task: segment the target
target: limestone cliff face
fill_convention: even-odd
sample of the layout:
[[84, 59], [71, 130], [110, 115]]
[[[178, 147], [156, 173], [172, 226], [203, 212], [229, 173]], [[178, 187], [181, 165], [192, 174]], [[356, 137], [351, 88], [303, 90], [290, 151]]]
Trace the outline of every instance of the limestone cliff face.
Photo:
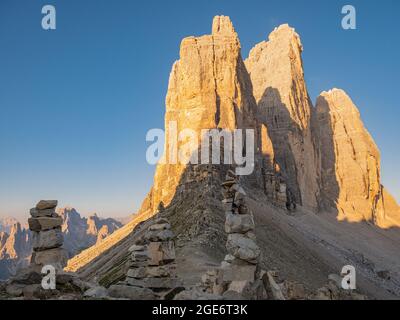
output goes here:
[[[317, 100], [316, 108], [318, 127], [318, 133], [321, 155], [321, 181], [322, 185], [321, 200], [325, 207], [338, 207], [338, 219], [353, 222], [357, 222], [365, 220], [370, 221], [381, 227], [389, 227], [395, 225], [400, 225], [400, 216], [395, 214], [395, 209], [398, 205], [393, 205], [392, 197], [382, 188], [380, 178], [380, 154], [378, 148], [362, 122], [359, 111], [347, 94], [343, 90], [333, 89], [320, 95]], [[385, 197], [387, 201], [388, 215], [385, 209]]]
[[[166, 99], [165, 132], [165, 151], [164, 158], [167, 164], [158, 164], [156, 171], [152, 190], [143, 204], [141, 211], [148, 210], [155, 211], [161, 201], [165, 207], [170, 203], [176, 192], [178, 185], [182, 183], [182, 175], [187, 166], [182, 164], [173, 164], [173, 156], [169, 153], [171, 149], [170, 139], [178, 141], [177, 145], [179, 150], [187, 141], [180, 141], [176, 134], [184, 129], [192, 129], [200, 135], [202, 129], [209, 129], [218, 128], [226, 130], [231, 130], [238, 128], [254, 127], [253, 114], [256, 106], [252, 93], [250, 80], [240, 53], [240, 42], [230, 19], [224, 16], [216, 16], [213, 21], [212, 34], [199, 37], [189, 37], [182, 40], [180, 50], [180, 59], [174, 64], [170, 75], [168, 91]], [[196, 152], [198, 148], [194, 146], [188, 149], [188, 154]], [[176, 122], [176, 131], [169, 126]]]
[[251, 78], [254, 96], [258, 105], [258, 114], [260, 121], [266, 124], [272, 141], [276, 161], [280, 167], [290, 191], [293, 195], [297, 203], [312, 209], [318, 209], [317, 199], [319, 192], [318, 178], [319, 164], [311, 129], [311, 121], [313, 110], [307, 91], [304, 79], [302, 60], [301, 56], [302, 46], [299, 36], [294, 30], [287, 25], [282, 25], [271, 33], [268, 41], [264, 41], [258, 44], [251, 50], [248, 58], [245, 63]]

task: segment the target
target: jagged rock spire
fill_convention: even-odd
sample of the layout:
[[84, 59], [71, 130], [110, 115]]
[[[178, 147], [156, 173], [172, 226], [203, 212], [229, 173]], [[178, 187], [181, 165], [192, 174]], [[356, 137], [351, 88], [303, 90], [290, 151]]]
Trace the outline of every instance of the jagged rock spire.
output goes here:
[[253, 93], [258, 105], [258, 116], [267, 127], [274, 149], [275, 160], [279, 165], [287, 183], [288, 197], [294, 197], [295, 202], [313, 210], [318, 209], [317, 198], [319, 193], [318, 176], [319, 164], [315, 148], [315, 144], [312, 133], [311, 120], [313, 111], [312, 104], [309, 98], [304, 78], [303, 65], [301, 57], [302, 47], [300, 38], [294, 29], [285, 24], [275, 29], [269, 36], [269, 41], [264, 41], [258, 44], [251, 50], [248, 58], [245, 63], [253, 85]]
[[[156, 211], [158, 204], [162, 201], [167, 208], [180, 184], [184, 183], [181, 178], [188, 166], [179, 163], [175, 164], [171, 163], [172, 156], [169, 152], [172, 146], [169, 140], [184, 129], [193, 129], [201, 138], [201, 130], [217, 128], [229, 130], [254, 126], [253, 116], [256, 106], [251, 90], [251, 83], [240, 53], [240, 44], [232, 23], [228, 17], [218, 16], [213, 19], [212, 34], [198, 37], [188, 37], [182, 40], [180, 50], [180, 59], [174, 63], [170, 76], [166, 102], [165, 129], [165, 153], [163, 159], [166, 163], [157, 165], [153, 188], [144, 202], [141, 211], [149, 210]], [[198, 152], [198, 148], [194, 147], [189, 152], [194, 153]], [[180, 148], [185, 142], [178, 142], [176, 147]], [[170, 126], [175, 122], [176, 130]]]
[[377, 146], [362, 122], [359, 111], [351, 99], [342, 89], [334, 89], [322, 92], [317, 99], [316, 108], [318, 127], [319, 146], [321, 150], [321, 164], [322, 200], [326, 207], [336, 207], [338, 211], [338, 219], [353, 222], [365, 220], [371, 221], [381, 227], [389, 227], [395, 225], [400, 225], [400, 219], [398, 215], [390, 218], [390, 214], [386, 217], [385, 210], [384, 191], [381, 185], [380, 154]]
[[228, 16], [224, 16], [223, 15], [219, 16], [215, 16], [213, 20], [212, 27], [212, 35], [233, 35], [237, 37], [236, 31], [235, 30], [233, 24]]

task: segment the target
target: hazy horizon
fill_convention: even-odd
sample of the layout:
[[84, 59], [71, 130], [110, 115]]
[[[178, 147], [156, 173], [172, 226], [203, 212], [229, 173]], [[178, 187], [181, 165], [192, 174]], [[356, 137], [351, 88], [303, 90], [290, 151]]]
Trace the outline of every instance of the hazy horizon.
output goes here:
[[146, 133], [150, 128], [164, 128], [165, 98], [170, 70], [174, 61], [179, 59], [179, 44], [185, 36], [209, 34], [213, 17], [220, 14], [230, 16], [241, 41], [243, 59], [255, 44], [267, 39], [269, 33], [280, 24], [287, 23], [299, 32], [304, 48], [303, 57], [306, 83], [313, 103], [320, 92], [336, 87], [346, 91], [360, 110], [363, 121], [381, 151], [382, 182], [399, 203], [400, 197], [400, 152], [398, 148], [398, 99], [395, 87], [400, 70], [399, 51], [396, 7], [400, 8], [400, 2], [390, 1], [391, 9], [378, 14], [376, 8], [385, 9], [385, 1], [351, 1], [357, 10], [357, 30], [343, 30], [340, 26], [342, 16], [341, 9], [346, 1], [269, 1], [221, 1], [202, 6], [193, 1], [173, 1], [166, 3], [151, 1], [142, 4], [121, 0], [112, 5], [110, 1], [51, 1], [57, 10], [57, 30], [45, 32], [40, 26], [42, 1], [5, 0], [0, 3], [0, 39], [3, 45], [0, 54], [0, 148], [2, 152], [0, 159], [0, 217], [12, 216], [22, 221], [28, 217], [30, 209], [41, 199], [57, 199], [60, 207], [72, 206], [83, 215], [87, 216], [95, 212], [102, 217], [125, 217], [138, 210], [152, 184], [155, 167], [146, 163]]

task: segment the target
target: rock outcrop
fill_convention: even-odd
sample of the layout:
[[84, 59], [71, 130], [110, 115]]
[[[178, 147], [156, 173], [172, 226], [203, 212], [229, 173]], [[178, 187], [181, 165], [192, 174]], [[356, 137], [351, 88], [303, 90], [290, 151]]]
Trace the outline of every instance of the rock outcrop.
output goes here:
[[287, 25], [282, 25], [269, 34], [269, 41], [264, 41], [256, 45], [250, 52], [249, 57], [244, 61], [251, 78], [254, 96], [258, 106], [257, 114], [260, 121], [265, 124], [272, 142], [274, 153], [274, 159], [278, 165], [287, 185], [287, 194], [295, 203], [314, 210], [318, 208], [317, 198], [319, 193], [318, 176], [318, 158], [316, 153], [311, 124], [313, 109], [305, 84], [301, 54], [303, 48], [298, 34]]
[[[255, 128], [254, 118], [255, 102], [251, 92], [251, 83], [240, 53], [240, 42], [229, 17], [217, 16], [213, 19], [212, 34], [199, 37], [188, 37], [182, 40], [180, 50], [180, 59], [174, 63], [170, 76], [166, 104], [165, 127], [165, 152], [161, 161], [156, 170], [153, 187], [147, 198], [142, 205], [141, 211], [150, 210], [154, 212], [161, 202], [167, 207], [176, 193], [179, 186], [184, 183], [182, 176], [187, 166], [179, 163], [174, 164], [175, 155], [167, 152], [175, 147], [169, 143], [175, 140], [177, 133], [185, 129], [193, 129], [201, 138], [201, 130], [218, 128], [229, 131], [239, 128]], [[188, 156], [199, 152], [199, 147], [194, 145], [187, 150]], [[187, 141], [181, 141], [176, 144], [178, 148], [182, 147]]]
[[380, 154], [377, 146], [362, 122], [359, 111], [350, 98], [343, 90], [334, 89], [327, 92], [322, 92], [317, 101], [316, 108], [319, 144], [321, 157], [321, 181], [322, 185], [321, 202], [326, 209], [333, 208], [338, 209], [338, 219], [352, 222], [369, 221], [383, 228], [395, 226], [400, 226], [400, 216], [395, 214], [397, 205], [381, 184], [380, 161]]
[[109, 289], [109, 293], [112, 297], [119, 298], [128, 298], [141, 300], [144, 299], [165, 299], [171, 291], [179, 287], [182, 283], [176, 278], [175, 252], [174, 235], [170, 228], [169, 221], [163, 218], [158, 218], [149, 228], [145, 235], [132, 246], [128, 250], [130, 254], [129, 267], [125, 281], [112, 285]]

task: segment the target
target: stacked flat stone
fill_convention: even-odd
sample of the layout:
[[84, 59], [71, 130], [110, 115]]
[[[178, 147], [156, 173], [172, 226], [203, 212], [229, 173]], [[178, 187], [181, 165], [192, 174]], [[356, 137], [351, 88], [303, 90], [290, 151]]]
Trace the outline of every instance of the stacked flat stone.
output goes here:
[[[110, 287], [112, 294], [121, 297], [125, 292], [130, 292], [129, 297], [140, 299], [163, 298], [172, 290], [180, 286], [180, 281], [176, 278], [176, 273], [174, 236], [169, 221], [163, 218], [159, 218], [149, 228], [143, 238], [134, 245], [129, 248], [130, 255], [129, 268], [125, 281], [120, 285]], [[122, 286], [130, 287], [128, 288], [117, 288]], [[118, 291], [123, 292], [119, 296]]]
[[61, 217], [54, 211], [58, 204], [57, 200], [41, 200], [36, 206], [30, 210], [31, 217], [28, 219], [29, 229], [32, 231], [33, 251], [31, 259], [31, 266], [39, 270], [46, 265], [51, 265], [58, 270], [62, 270], [66, 266], [67, 260], [67, 256], [66, 251], [62, 248], [63, 242], [63, 235], [61, 229], [63, 221]]
[[257, 279], [257, 266], [260, 254], [260, 249], [256, 243], [256, 237], [254, 231], [255, 227], [253, 215], [246, 204], [245, 198], [246, 194], [239, 184], [238, 179], [233, 171], [229, 170], [226, 176], [226, 180], [222, 183], [223, 191], [223, 203], [226, 215], [225, 230], [228, 235], [226, 246], [228, 253], [221, 265], [221, 274], [222, 280], [217, 281], [227, 284], [227, 292], [236, 292], [247, 298], [254, 298], [254, 288], [260, 285]]

